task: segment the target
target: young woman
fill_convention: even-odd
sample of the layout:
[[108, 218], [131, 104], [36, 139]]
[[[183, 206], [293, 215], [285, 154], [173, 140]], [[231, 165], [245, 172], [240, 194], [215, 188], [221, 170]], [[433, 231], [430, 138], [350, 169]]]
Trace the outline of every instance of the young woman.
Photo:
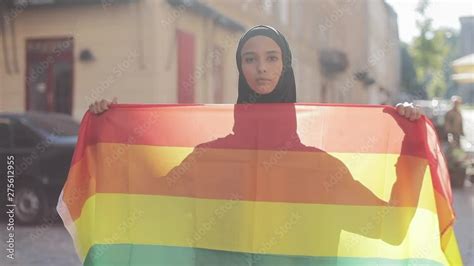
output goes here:
[[[270, 201], [277, 195], [283, 195], [291, 202], [333, 202], [344, 205], [397, 207], [400, 201], [417, 207], [423, 176], [428, 166], [424, 163], [415, 164], [406, 157], [400, 156], [396, 164], [396, 181], [392, 186], [390, 199], [386, 201], [376, 196], [371, 190], [355, 179], [342, 161], [320, 149], [303, 144], [298, 136], [296, 113], [294, 105], [296, 101], [296, 88], [292, 65], [292, 57], [287, 41], [277, 30], [268, 26], [256, 26], [243, 35], [238, 46], [236, 57], [239, 74], [238, 99], [234, 109], [234, 121], [233, 132], [224, 137], [199, 145], [178, 165], [172, 168], [165, 176], [154, 178], [154, 186], [169, 187], [179, 195], [192, 195], [196, 199], [211, 198], [230, 200]], [[339, 265], [340, 237], [343, 231], [381, 240], [392, 245], [399, 245], [404, 239], [415, 212], [414, 208], [403, 212], [391, 211], [384, 215], [384, 221], [390, 221], [390, 226], [381, 222], [372, 224], [370, 229], [364, 230], [368, 221], [381, 215], [376, 207], [359, 213], [348, 213], [339, 209], [311, 215], [304, 214], [294, 222], [321, 226], [312, 226], [312, 235], [296, 229], [290, 234], [303, 246], [323, 255], [318, 257], [302, 256], [275, 256], [259, 243], [248, 253], [202, 248], [202, 242], [208, 238], [215, 243], [224, 243], [234, 247], [255, 241], [254, 235], [248, 235], [249, 229], [263, 232], [269, 228], [259, 228], [276, 217], [267, 217], [261, 208], [252, 212], [241, 211], [242, 206], [235, 203], [237, 207], [219, 219], [218, 224], [221, 228], [230, 225], [223, 236], [214, 234], [193, 236], [188, 242], [194, 265]], [[412, 120], [418, 119], [421, 113], [411, 104], [398, 104], [398, 114]], [[90, 111], [97, 114], [107, 110], [111, 102], [103, 100], [90, 105]], [[274, 165], [267, 167], [265, 163], [271, 161], [273, 150], [295, 151], [286, 154]], [[180, 213], [187, 213], [198, 221], [204, 214], [192, 206], [192, 211], [183, 207]], [[266, 112], [258, 112], [262, 107], [251, 103], [288, 103], [277, 106], [267, 106]], [[410, 143], [403, 141], [402, 150], [407, 149]], [[307, 152], [303, 158], [297, 152]], [[354, 260], [354, 264], [365, 263]], [[335, 184], [328, 185], [328, 179]], [[379, 262], [375, 257], [372, 263]], [[288, 213], [294, 212], [289, 208]]]

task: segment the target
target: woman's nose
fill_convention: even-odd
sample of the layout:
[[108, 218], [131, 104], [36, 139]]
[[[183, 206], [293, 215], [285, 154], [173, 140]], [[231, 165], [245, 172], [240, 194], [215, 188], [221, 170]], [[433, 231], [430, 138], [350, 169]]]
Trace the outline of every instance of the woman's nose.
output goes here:
[[265, 73], [267, 69], [267, 68], [265, 63], [258, 63], [257, 68], [258, 72], [261, 73]]

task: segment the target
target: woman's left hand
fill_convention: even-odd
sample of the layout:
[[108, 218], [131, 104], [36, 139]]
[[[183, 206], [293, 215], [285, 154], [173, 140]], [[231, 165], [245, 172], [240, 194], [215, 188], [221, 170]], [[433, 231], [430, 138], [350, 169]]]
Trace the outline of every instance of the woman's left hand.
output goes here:
[[396, 105], [396, 108], [398, 112], [401, 116], [403, 116], [411, 121], [414, 121], [420, 118], [423, 113], [422, 112], [420, 108], [415, 106], [413, 103], [403, 102], [405, 103], [400, 103]]

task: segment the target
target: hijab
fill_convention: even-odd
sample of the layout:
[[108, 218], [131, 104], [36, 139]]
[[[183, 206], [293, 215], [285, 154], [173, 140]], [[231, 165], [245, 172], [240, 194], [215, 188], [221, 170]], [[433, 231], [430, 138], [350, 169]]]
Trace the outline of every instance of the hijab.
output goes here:
[[[272, 27], [264, 25], [259, 25], [248, 30], [241, 38], [239, 42], [236, 54], [236, 60], [239, 73], [238, 92], [237, 104], [246, 103], [296, 103], [296, 88], [294, 75], [292, 67], [292, 55], [288, 43], [283, 35], [279, 31]], [[252, 90], [245, 78], [242, 69], [242, 61], [241, 52], [243, 47], [248, 40], [256, 36], [265, 36], [270, 38], [276, 42], [281, 49], [282, 52], [283, 68], [280, 78], [274, 90], [268, 94], [259, 94]]]

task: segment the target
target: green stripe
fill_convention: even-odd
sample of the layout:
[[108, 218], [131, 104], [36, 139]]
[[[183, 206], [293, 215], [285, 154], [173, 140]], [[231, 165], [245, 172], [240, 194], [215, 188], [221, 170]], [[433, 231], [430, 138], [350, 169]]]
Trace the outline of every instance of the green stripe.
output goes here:
[[234, 252], [212, 250], [193, 248], [152, 245], [112, 244], [114, 245], [94, 245], [89, 252], [84, 263], [85, 266], [170, 266], [254, 266], [286, 266], [321, 265], [395, 265], [443, 265], [435, 261], [424, 259], [404, 259], [396, 260], [392, 259], [376, 258], [322, 257], [293, 256], [258, 254]]

